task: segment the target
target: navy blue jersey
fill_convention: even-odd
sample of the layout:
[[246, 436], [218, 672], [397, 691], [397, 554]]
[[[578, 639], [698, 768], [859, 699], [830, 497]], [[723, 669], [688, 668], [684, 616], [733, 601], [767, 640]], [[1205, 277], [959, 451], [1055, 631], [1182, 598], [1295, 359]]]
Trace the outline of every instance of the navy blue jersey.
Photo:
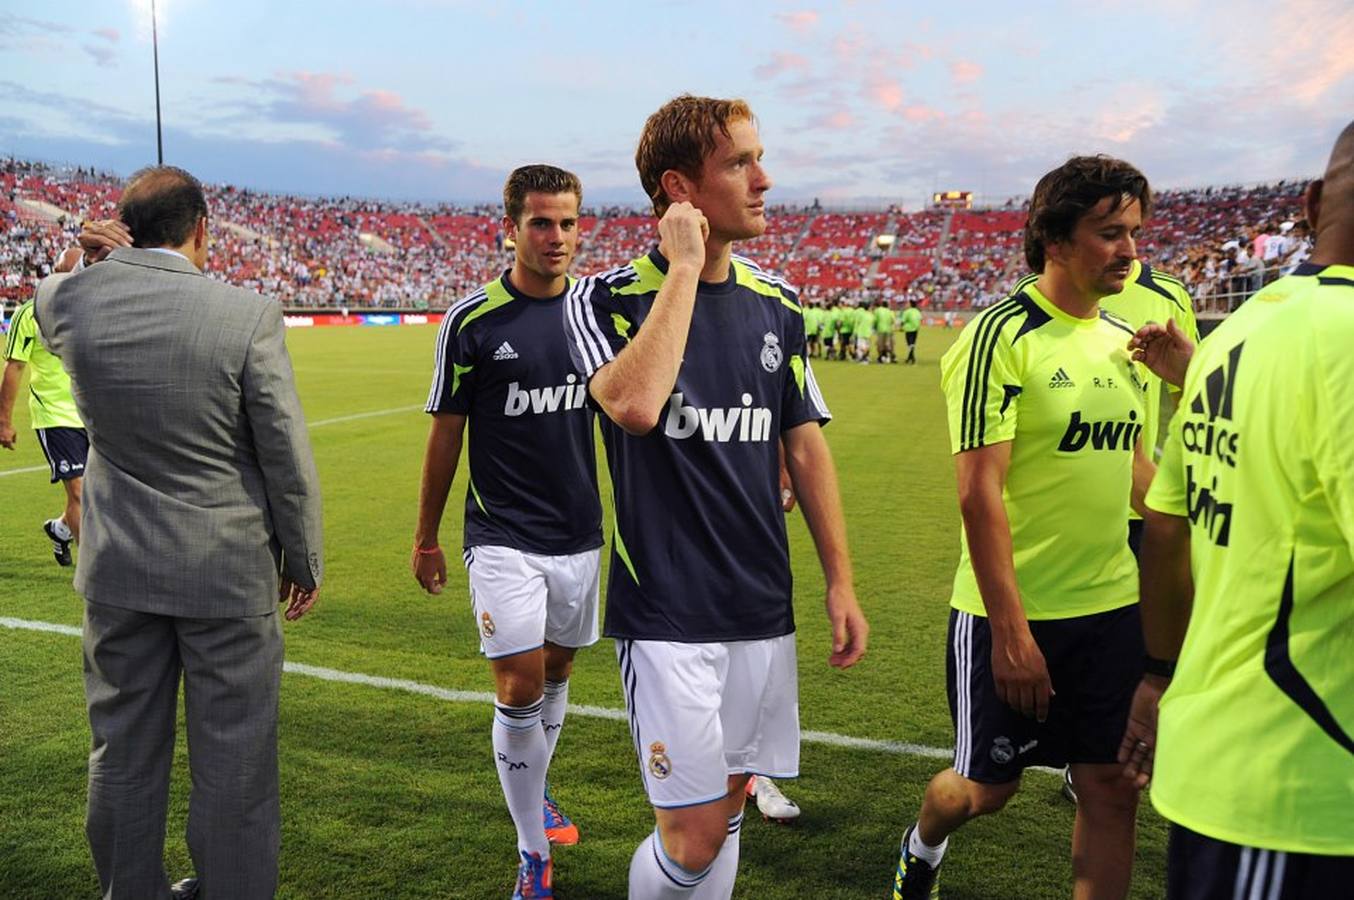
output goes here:
[[[601, 422], [615, 494], [616, 525], [608, 585], [605, 631], [611, 637], [688, 642], [748, 640], [781, 636], [793, 631], [792, 584], [778, 476], [778, 442], [781, 432], [809, 421], [824, 422], [830, 417], [806, 357], [803, 317], [795, 290], [745, 259], [735, 257], [728, 279], [719, 285], [700, 282], [680, 373], [656, 428], [645, 436], [630, 436], [604, 416]], [[624, 267], [581, 280], [569, 293], [565, 312], [575, 363], [590, 377], [623, 349], [642, 327], [665, 277], [668, 262], [655, 250]]]
[[514, 289], [506, 274], [450, 307], [438, 333], [433, 381], [425, 411], [460, 414], [468, 416], [469, 485], [466, 496], [464, 546], [501, 545], [536, 554], [563, 555], [599, 547], [602, 541], [593, 434], [593, 413], [586, 403], [585, 378], [575, 369], [561, 323], [564, 294], [548, 299], [531, 298]]

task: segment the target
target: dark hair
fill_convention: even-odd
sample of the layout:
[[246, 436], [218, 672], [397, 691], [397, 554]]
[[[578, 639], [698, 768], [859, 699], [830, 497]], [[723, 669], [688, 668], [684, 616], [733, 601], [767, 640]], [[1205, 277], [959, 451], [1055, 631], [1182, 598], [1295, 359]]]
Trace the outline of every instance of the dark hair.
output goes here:
[[137, 171], [130, 179], [117, 206], [119, 217], [131, 232], [134, 246], [138, 248], [179, 247], [189, 240], [199, 220], [207, 217], [208, 211], [204, 192], [198, 180], [185, 170], [170, 166], [151, 166]]
[[533, 164], [513, 169], [505, 183], [503, 193], [505, 214], [516, 224], [523, 210], [527, 193], [534, 192], [549, 194], [574, 193], [581, 208], [582, 190], [580, 179], [572, 172], [546, 164]]
[[684, 94], [669, 101], [647, 119], [642, 132], [635, 158], [642, 186], [652, 202], [656, 214], [662, 217], [671, 202], [661, 187], [661, 177], [667, 170], [675, 170], [693, 179], [697, 178], [705, 159], [715, 151], [717, 131], [730, 139], [729, 122], [740, 120], [755, 121], [749, 105], [741, 99], [717, 99]]
[[1032, 195], [1024, 235], [1024, 253], [1031, 270], [1040, 274], [1044, 270], [1047, 244], [1067, 241], [1080, 220], [1106, 197], [1114, 198], [1110, 211], [1114, 211], [1127, 201], [1137, 200], [1145, 219], [1151, 212], [1151, 191], [1146, 177], [1130, 163], [1104, 155], [1073, 157], [1041, 178]]

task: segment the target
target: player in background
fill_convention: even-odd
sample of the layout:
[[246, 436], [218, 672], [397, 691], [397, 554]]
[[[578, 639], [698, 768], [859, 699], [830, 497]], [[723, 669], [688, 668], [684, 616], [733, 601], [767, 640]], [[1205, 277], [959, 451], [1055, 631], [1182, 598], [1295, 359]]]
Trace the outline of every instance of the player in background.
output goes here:
[[26, 372], [31, 373], [29, 396], [30, 421], [49, 466], [51, 483], [62, 483], [65, 494], [65, 506], [61, 515], [44, 522], [41, 529], [50, 541], [55, 561], [63, 567], [73, 565], [71, 546], [79, 540], [81, 491], [89, 445], [84, 426], [76, 409], [69, 378], [59, 358], [48, 352], [39, 335], [31, 299], [19, 306], [12, 317], [4, 346], [5, 370], [0, 378], [0, 446], [12, 451], [16, 448], [18, 437], [12, 422], [13, 410]]
[[[84, 426], [75, 407], [70, 379], [60, 360], [45, 349], [34, 318], [31, 300], [19, 305], [11, 319], [4, 346], [5, 367], [0, 379], [0, 447], [14, 451], [18, 438], [11, 419], [25, 371], [30, 374], [29, 395], [30, 421], [51, 471], [51, 483], [61, 482], [67, 497], [62, 514], [43, 523], [43, 532], [50, 541], [55, 561], [63, 567], [73, 563], [72, 545], [79, 541], [82, 486], [89, 445]], [[115, 248], [131, 245], [131, 235], [119, 219], [83, 223], [79, 246], [66, 249], [59, 257], [53, 273], [70, 273], [102, 259]]]
[[823, 328], [825, 316], [825, 312], [819, 301], [814, 301], [804, 306], [804, 314], [807, 345], [807, 354], [810, 359], [819, 358], [821, 354], [821, 335]]
[[573, 365], [562, 327], [568, 269], [577, 245], [581, 185], [574, 174], [545, 164], [516, 168], [505, 182], [503, 229], [515, 245], [514, 264], [504, 275], [450, 307], [439, 330], [432, 386], [426, 409], [434, 417], [426, 451], [411, 566], [418, 583], [431, 594], [440, 593], [447, 579], [445, 556], [439, 544], [439, 526], [461, 451], [466, 424], [470, 421], [468, 486], [465, 504], [463, 553], [476, 625], [495, 678], [496, 700], [492, 734], [498, 776], [517, 832], [520, 861], [514, 897], [551, 897], [553, 870], [550, 843], [576, 844], [579, 831], [551, 799], [545, 779], [565, 715], [572, 662], [577, 649], [596, 642], [602, 516], [596, 480], [592, 413], [586, 406], [583, 381]]
[[856, 324], [855, 307], [847, 304], [844, 299], [839, 302], [838, 335], [838, 359], [843, 361], [855, 357], [856, 351], [855, 332]]
[[778, 439], [825, 572], [834, 667], [849, 667], [865, 653], [868, 627], [856, 601], [833, 462], [819, 427], [830, 418], [805, 354], [803, 319], [797, 295], [783, 280], [732, 254], [733, 242], [762, 234], [766, 228], [764, 195], [771, 185], [751, 111], [743, 101], [681, 96], [664, 105], [645, 123], [635, 161], [659, 217], [660, 247], [621, 268], [582, 280], [568, 301], [569, 328], [592, 398], [606, 414], [601, 423], [616, 494], [616, 530], [609, 576], [606, 633], [616, 639], [631, 730], [657, 828], [637, 847], [629, 870], [630, 898], [730, 897], [736, 877], [745, 782], [751, 775], [796, 776], [799, 740], [793, 610], [787, 539], [777, 477]]
[[918, 308], [918, 303], [917, 299], [911, 299], [907, 307], [900, 314], [900, 325], [905, 337], [908, 349], [908, 354], [905, 362], [909, 365], [916, 365], [916, 345], [918, 332], [922, 321], [922, 316]]
[[855, 354], [858, 362], [866, 364], [870, 361], [871, 340], [875, 329], [874, 322], [874, 315], [871, 311], [867, 299], [862, 298], [854, 309], [854, 331], [856, 342]]
[[1172, 900], [1250, 897], [1310, 900], [1349, 896], [1354, 875], [1354, 589], [1354, 354], [1354, 129], [1352, 122], [1338, 138], [1324, 177], [1306, 188], [1306, 216], [1318, 242], [1309, 260], [1247, 301], [1193, 350], [1188, 334], [1173, 322], [1145, 327], [1134, 339], [1138, 356], [1184, 390], [1150, 494], [1142, 552], [1142, 616], [1149, 658], [1119, 753], [1127, 774], [1140, 788], [1151, 782], [1151, 801], [1171, 825], [1166, 894]]
[[850, 336], [842, 332], [846, 310], [840, 293], [833, 302], [829, 309], [825, 327], [827, 335], [827, 340], [824, 359], [844, 359], [845, 345]]
[[876, 337], [876, 346], [877, 362], [882, 363], [897, 363], [894, 353], [894, 332], [896, 325], [895, 315], [888, 302], [882, 295], [877, 298], [873, 313], [873, 325]]
[[1135, 237], [1151, 203], [1148, 182], [1132, 165], [1106, 157], [1076, 157], [1043, 177], [1034, 190], [1025, 236], [1026, 258], [1039, 277], [972, 320], [942, 360], [942, 385], [947, 398], [964, 538], [951, 600], [947, 684], [956, 731], [955, 763], [930, 781], [917, 822], [903, 836], [893, 895], [904, 900], [931, 897], [949, 836], [971, 818], [998, 812], [1018, 789], [1024, 768], [1070, 764], [1079, 797], [1073, 835], [1074, 899], [1123, 898], [1128, 892], [1134, 850], [1136, 800], [1115, 760], [1133, 689], [1142, 673], [1143, 647], [1137, 608], [1137, 570], [1126, 540], [1128, 498], [1139, 505], [1153, 472], [1139, 441], [1145, 409], [1146, 377], [1125, 349], [1132, 329], [1098, 305], [1101, 298], [1122, 291], [1136, 256]]

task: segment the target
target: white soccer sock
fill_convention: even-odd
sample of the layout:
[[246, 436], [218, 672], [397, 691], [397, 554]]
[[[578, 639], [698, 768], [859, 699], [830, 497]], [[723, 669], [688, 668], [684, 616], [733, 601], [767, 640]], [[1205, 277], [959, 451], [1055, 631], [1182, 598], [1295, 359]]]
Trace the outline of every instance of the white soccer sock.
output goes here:
[[542, 698], [518, 708], [496, 703], [492, 739], [498, 774], [510, 814], [516, 826], [519, 850], [531, 853], [539, 853], [543, 859], [550, 857], [550, 847], [544, 831], [542, 807], [548, 761], [546, 740], [541, 723]]
[[915, 824], [911, 831], [906, 850], [935, 868], [940, 864], [948, 844], [948, 837], [938, 845], [934, 847], [925, 843], [920, 837], [919, 829]]
[[73, 533], [70, 529], [63, 516], [53, 520], [53, 529], [61, 540], [71, 540], [73, 537]]
[[724, 844], [710, 867], [708, 876], [697, 888], [692, 896], [693, 900], [728, 900], [732, 894], [736, 878], [739, 861], [741, 826], [744, 814], [740, 812], [728, 819], [728, 833]]
[[569, 683], [567, 679], [559, 682], [548, 680], [544, 681], [544, 701], [541, 714], [541, 719], [546, 738], [547, 750], [547, 765], [553, 757], [567, 709]]
[[682, 900], [693, 897], [693, 893], [709, 874], [710, 868], [698, 873], [692, 873], [669, 858], [663, 849], [660, 837], [656, 829], [638, 846], [632, 859], [629, 872], [629, 900]]

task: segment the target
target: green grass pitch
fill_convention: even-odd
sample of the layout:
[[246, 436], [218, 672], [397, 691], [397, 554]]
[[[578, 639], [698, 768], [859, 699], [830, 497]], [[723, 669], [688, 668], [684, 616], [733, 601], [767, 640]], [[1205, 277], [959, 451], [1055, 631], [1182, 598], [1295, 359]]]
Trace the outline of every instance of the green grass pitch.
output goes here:
[[[869, 655], [855, 670], [830, 670], [821, 573], [799, 512], [790, 521], [798, 625], [801, 719], [806, 730], [948, 748], [953, 740], [944, 695], [945, 627], [959, 528], [938, 371], [938, 357], [957, 332], [924, 330], [917, 367], [821, 362], [814, 368], [836, 420], [825, 431], [839, 467], [859, 597], [872, 625]], [[280, 898], [505, 898], [512, 892], [515, 838], [490, 761], [489, 706], [289, 674], [284, 677], [281, 730], [283, 841]], [[442, 597], [424, 596], [410, 576], [408, 562], [427, 422], [419, 411], [429, 386], [433, 327], [294, 330], [288, 335], [324, 488], [328, 575], [320, 603], [307, 619], [285, 626], [288, 661], [466, 691], [491, 691], [459, 568]], [[83, 836], [86, 749], [80, 641], [73, 636], [0, 627], [0, 897], [96, 897], [97, 886]], [[902, 753], [804, 743], [800, 781], [784, 785], [805, 811], [798, 825], [780, 828], [752, 815], [744, 827], [738, 897], [882, 898], [888, 895], [901, 831], [915, 815], [926, 780], [945, 762]], [[581, 827], [582, 843], [556, 852], [556, 892], [567, 900], [623, 898], [629, 855], [652, 826], [625, 724], [611, 719], [570, 715], [551, 771], [556, 797]], [[969, 824], [952, 841], [941, 880], [947, 900], [1059, 898], [1070, 895], [1069, 850], [1073, 811], [1050, 774], [1031, 772], [1021, 794], [999, 815]], [[19, 451], [0, 454], [0, 616], [78, 626], [82, 611], [66, 571], [54, 565], [40, 523], [61, 509], [61, 491], [42, 472], [4, 473], [44, 463], [21, 407]], [[605, 640], [578, 655], [570, 702], [614, 709], [623, 707], [612, 644]], [[1162, 896], [1165, 824], [1143, 803], [1133, 898]], [[183, 832], [188, 783], [183, 739], [179, 741], [166, 857], [171, 876], [191, 872]], [[462, 467], [441, 534], [455, 562], [465, 484]], [[335, 422], [330, 419], [393, 409], [401, 411]]]

